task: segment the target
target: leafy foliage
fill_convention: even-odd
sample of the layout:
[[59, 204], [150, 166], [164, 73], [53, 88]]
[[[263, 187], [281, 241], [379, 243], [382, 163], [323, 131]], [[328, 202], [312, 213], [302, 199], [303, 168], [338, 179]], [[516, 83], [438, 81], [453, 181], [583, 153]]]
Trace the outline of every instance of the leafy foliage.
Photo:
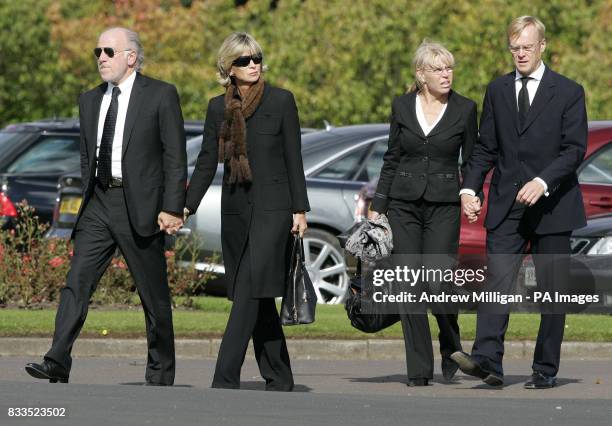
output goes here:
[[243, 30], [252, 33], [263, 47], [269, 69], [266, 79], [295, 93], [303, 126], [320, 126], [325, 118], [335, 125], [387, 121], [392, 97], [403, 93], [412, 80], [411, 56], [424, 37], [442, 42], [453, 52], [457, 61], [454, 86], [456, 90], [480, 103], [488, 81], [513, 69], [511, 57], [506, 48], [505, 28], [513, 17], [526, 14], [538, 15], [547, 26], [548, 47], [544, 59], [552, 68], [583, 84], [587, 93], [589, 119], [612, 119], [611, 60], [612, 40], [609, 36], [612, 19], [612, 4], [605, 0], [539, 0], [508, 2], [500, 0], [432, 0], [425, 2], [414, 0], [308, 0], [253, 0], [237, 2], [226, 0], [98, 0], [87, 2], [72, 0], [2, 2], [0, 8], [2, 26], [0, 76], [0, 124], [55, 115], [76, 115], [75, 96], [100, 82], [91, 50], [103, 28], [118, 25], [132, 27], [141, 34], [146, 56], [145, 74], [174, 83], [179, 88], [185, 118], [202, 119], [208, 98], [221, 93], [223, 89], [216, 83], [215, 66], [217, 49], [230, 31]]

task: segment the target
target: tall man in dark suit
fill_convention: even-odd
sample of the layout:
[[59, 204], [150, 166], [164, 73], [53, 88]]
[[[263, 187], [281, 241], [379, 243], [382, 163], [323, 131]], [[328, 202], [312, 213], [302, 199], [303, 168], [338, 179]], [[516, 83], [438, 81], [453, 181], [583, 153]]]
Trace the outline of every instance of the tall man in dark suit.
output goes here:
[[[508, 29], [508, 43], [516, 69], [490, 83], [486, 91], [480, 125], [480, 138], [466, 168], [461, 195], [464, 212], [470, 221], [475, 221], [480, 210], [479, 201], [474, 195], [481, 190], [486, 174], [495, 166], [489, 193], [488, 211], [485, 223], [487, 230], [488, 278], [486, 290], [509, 293], [517, 275], [521, 256], [529, 242], [534, 258], [538, 286], [546, 290], [561, 290], [569, 272], [570, 232], [585, 225], [585, 214], [576, 172], [585, 154], [587, 138], [587, 121], [583, 88], [575, 82], [554, 72], [544, 65], [541, 58], [546, 46], [544, 25], [535, 17], [523, 16], [513, 20]], [[457, 351], [452, 357], [464, 373], [478, 377], [492, 386], [503, 385], [502, 361], [504, 350], [503, 344], [509, 316], [507, 310], [480, 305], [478, 311], [476, 337], [471, 355]], [[563, 312], [555, 309], [554, 314], [542, 314], [534, 355], [532, 378], [524, 386], [530, 389], [550, 388], [556, 384], [565, 319]]]
[[72, 362], [71, 349], [87, 316], [89, 300], [118, 247], [124, 256], [136, 285], [145, 313], [148, 348], [146, 383], [152, 385], [173, 385], [175, 371], [174, 341], [171, 309], [163, 244], [163, 231], [174, 233], [182, 224], [182, 214], [185, 198], [186, 172], [186, 152], [183, 120], [177, 91], [173, 85], [146, 77], [138, 72], [144, 57], [138, 33], [122, 28], [112, 28], [102, 33], [94, 50], [103, 84], [81, 95], [79, 99], [83, 201], [73, 233], [74, 254], [66, 285], [62, 290], [56, 318], [53, 343], [41, 364], [28, 363], [25, 370], [35, 378], [48, 379], [52, 382], [68, 382]]

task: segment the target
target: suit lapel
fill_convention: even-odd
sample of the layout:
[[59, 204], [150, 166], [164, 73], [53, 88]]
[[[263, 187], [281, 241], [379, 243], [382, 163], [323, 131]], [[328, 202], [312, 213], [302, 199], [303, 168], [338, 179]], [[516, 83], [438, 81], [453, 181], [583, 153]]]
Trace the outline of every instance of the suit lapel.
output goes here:
[[518, 134], [520, 131], [518, 120], [518, 110], [516, 94], [515, 79], [515, 71], [507, 74], [504, 81], [503, 96], [506, 102], [510, 112], [509, 116], [510, 116], [516, 130]]
[[460, 117], [460, 109], [458, 103], [458, 99], [451, 90], [449, 94], [448, 104], [441, 118], [428, 135], [429, 138], [437, 134], [456, 123]]
[[532, 103], [528, 111], [523, 128], [520, 131], [521, 135], [528, 128], [545, 108], [547, 104], [551, 101], [554, 96], [554, 89], [555, 83], [551, 71], [546, 67], [542, 79], [539, 85]]
[[103, 83], [97, 87], [92, 97], [89, 109], [89, 121], [85, 130], [86, 132], [87, 148], [88, 158], [90, 165], [95, 161], [97, 145], [97, 139], [99, 120], [100, 110], [103, 96], [107, 88], [107, 83]]
[[411, 92], [402, 98], [401, 109], [395, 112], [397, 121], [403, 125], [408, 130], [425, 140], [425, 136], [417, 118], [415, 105], [416, 99], [416, 92]]
[[128, 145], [131, 139], [131, 135], [139, 113], [141, 104], [144, 98], [145, 88], [147, 84], [145, 79], [138, 73], [137, 73], [130, 96], [124, 129], [122, 145], [122, 159], [125, 154]]

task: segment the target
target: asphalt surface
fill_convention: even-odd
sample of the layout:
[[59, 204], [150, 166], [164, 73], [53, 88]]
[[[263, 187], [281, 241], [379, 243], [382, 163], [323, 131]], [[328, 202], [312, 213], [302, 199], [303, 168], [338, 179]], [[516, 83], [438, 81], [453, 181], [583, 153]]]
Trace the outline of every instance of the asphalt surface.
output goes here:
[[[23, 369], [24, 363], [37, 360], [32, 358], [0, 357], [0, 425], [29, 425], [50, 424], [73, 425], [254, 425], [386, 425], [407, 424], [430, 425], [532, 425], [610, 425], [612, 416], [612, 361], [576, 360], [562, 362], [558, 388], [543, 391], [525, 390], [522, 386], [530, 374], [530, 362], [525, 360], [510, 360], [505, 364], [506, 386], [501, 389], [492, 389], [478, 380], [459, 374], [453, 383], [443, 383], [437, 366], [434, 384], [425, 388], [410, 388], [405, 385], [404, 363], [400, 361], [293, 361], [296, 390], [292, 393], [265, 392], [254, 360], [246, 360], [242, 376], [243, 391], [209, 389], [215, 360], [178, 360], [176, 384], [173, 388], [144, 387], [144, 360], [132, 358], [81, 358], [75, 360], [69, 384], [50, 384], [30, 378]], [[65, 417], [8, 417], [9, 407], [65, 408]]]

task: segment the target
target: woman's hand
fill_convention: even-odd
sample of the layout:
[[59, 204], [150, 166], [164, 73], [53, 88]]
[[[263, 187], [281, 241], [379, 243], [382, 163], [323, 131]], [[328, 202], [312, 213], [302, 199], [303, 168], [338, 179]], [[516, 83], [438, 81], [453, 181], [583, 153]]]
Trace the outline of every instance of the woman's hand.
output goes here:
[[307, 227], [306, 214], [304, 213], [294, 213], [293, 216], [293, 226], [291, 230], [292, 233], [299, 233], [300, 237], [303, 237], [305, 231], [306, 231]]

